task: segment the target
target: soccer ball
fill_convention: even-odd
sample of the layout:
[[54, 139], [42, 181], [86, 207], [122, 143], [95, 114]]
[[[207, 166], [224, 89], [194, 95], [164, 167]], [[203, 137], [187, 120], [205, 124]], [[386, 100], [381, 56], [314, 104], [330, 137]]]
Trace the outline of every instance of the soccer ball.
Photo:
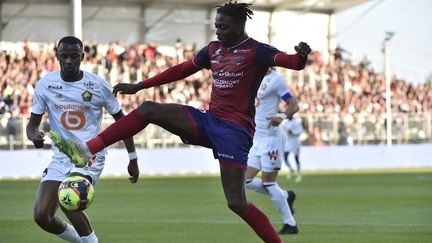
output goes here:
[[63, 180], [59, 187], [58, 192], [58, 198], [61, 206], [67, 210], [71, 211], [75, 211], [84, 210], [89, 207], [92, 202], [94, 195], [94, 189], [91, 183], [86, 178], [79, 176], [72, 176]]

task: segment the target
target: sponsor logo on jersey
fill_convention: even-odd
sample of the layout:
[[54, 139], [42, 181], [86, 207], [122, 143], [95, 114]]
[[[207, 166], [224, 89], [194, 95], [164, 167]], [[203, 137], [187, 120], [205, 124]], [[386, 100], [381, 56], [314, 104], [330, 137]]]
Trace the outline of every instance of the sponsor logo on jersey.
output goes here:
[[213, 58], [219, 56], [221, 52], [221, 48], [219, 48], [210, 56]]
[[89, 110], [90, 108], [91, 107], [87, 105], [73, 104], [56, 104], [54, 105], [55, 109], [64, 110]]
[[86, 123], [86, 119], [84, 113], [81, 111], [64, 111], [61, 116], [60, 121], [64, 128], [68, 130], [79, 130], [84, 127]]
[[213, 72], [213, 76], [220, 77], [240, 77], [244, 76], [244, 72], [243, 71], [239, 72], [232, 72], [226, 71], [220, 70], [222, 71], [217, 71]]
[[242, 53], [246, 53], [251, 51], [251, 49], [237, 49], [233, 51], [235, 52], [233, 53], [238, 53], [236, 52]]
[[48, 168], [47, 168], [43, 171], [42, 176], [43, 177], [45, 177], [46, 176], [48, 172]]
[[55, 90], [61, 90], [64, 88], [60, 85], [48, 85], [48, 89]]
[[213, 82], [213, 87], [219, 88], [221, 89], [232, 88], [239, 83], [240, 80], [227, 80], [215, 79], [214, 77]]
[[225, 154], [217, 152], [217, 155], [220, 157], [229, 158], [230, 159], [234, 159], [234, 156], [232, 155]]
[[84, 86], [86, 89], [90, 89], [93, 90], [94, 88], [94, 83], [90, 81], [86, 82], [84, 82]]
[[82, 96], [83, 101], [90, 102], [92, 98], [92, 93], [87, 90], [84, 92], [83, 92], [81, 96]]

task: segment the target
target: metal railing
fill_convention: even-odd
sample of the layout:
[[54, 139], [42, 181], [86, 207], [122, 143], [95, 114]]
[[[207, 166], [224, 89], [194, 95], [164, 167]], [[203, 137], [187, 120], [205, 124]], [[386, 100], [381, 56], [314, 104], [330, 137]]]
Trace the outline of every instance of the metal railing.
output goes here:
[[[380, 114], [376, 115], [370, 114], [365, 115], [359, 114], [346, 115], [342, 116], [337, 114], [299, 114], [305, 128], [301, 138], [303, 144], [315, 145], [311, 142], [311, 138], [320, 142], [325, 145], [348, 144], [386, 144], [386, 123], [385, 114]], [[414, 114], [400, 113], [395, 115], [392, 124], [392, 144], [417, 143], [432, 143], [432, 118], [431, 114]], [[0, 116], [0, 149], [12, 150], [33, 148], [33, 144], [26, 138], [25, 128], [28, 121], [27, 117], [8, 118]], [[184, 145], [179, 137], [174, 135], [158, 126], [151, 124], [142, 131], [133, 137], [137, 147], [145, 148], [190, 146]], [[115, 121], [111, 118], [105, 118], [102, 123], [102, 130]], [[47, 131], [50, 129], [45, 119], [41, 125], [41, 129]], [[50, 139], [46, 137], [46, 144], [48, 148], [51, 143]], [[112, 145], [116, 147], [123, 147], [122, 142]]]

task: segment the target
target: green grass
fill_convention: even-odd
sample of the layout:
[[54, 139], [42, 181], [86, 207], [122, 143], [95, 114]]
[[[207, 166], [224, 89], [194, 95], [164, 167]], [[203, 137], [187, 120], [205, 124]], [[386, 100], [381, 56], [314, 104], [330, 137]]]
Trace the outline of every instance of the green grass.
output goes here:
[[[417, 171], [406, 173], [402, 171], [392, 171], [388, 173], [382, 171], [378, 173], [364, 173], [306, 174], [302, 182], [297, 184], [286, 180], [282, 174], [278, 183], [285, 188], [289, 186], [297, 192], [296, 211], [295, 217], [299, 225], [300, 233], [294, 236], [283, 236], [285, 242], [342, 242], [368, 242], [414, 243], [432, 242], [432, 173], [428, 171]], [[91, 218], [93, 226], [101, 243], [141, 242], [234, 243], [248, 243], [261, 242], [249, 227], [240, 219], [227, 209], [219, 179], [215, 176], [181, 177], [144, 177], [135, 185], [130, 184], [126, 178], [116, 179], [103, 178], [95, 188], [96, 192], [93, 204], [87, 211]], [[31, 180], [0, 180], [0, 242], [61, 242], [56, 237], [44, 232], [38, 228], [32, 219], [33, 201], [39, 181]], [[269, 197], [264, 196], [248, 191], [248, 198], [267, 214], [278, 230], [281, 226], [281, 220]]]

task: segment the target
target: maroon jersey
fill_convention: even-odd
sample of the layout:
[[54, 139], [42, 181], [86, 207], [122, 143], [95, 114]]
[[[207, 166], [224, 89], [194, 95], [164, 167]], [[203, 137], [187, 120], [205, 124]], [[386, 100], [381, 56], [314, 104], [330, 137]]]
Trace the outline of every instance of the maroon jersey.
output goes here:
[[209, 110], [215, 115], [220, 118], [232, 122], [248, 129], [253, 132], [255, 127], [254, 117], [255, 115], [255, 108], [254, 104], [258, 89], [269, 67], [276, 65], [274, 59], [275, 55], [281, 52], [273, 47], [259, 42], [251, 38], [247, 38], [242, 42], [235, 46], [227, 48], [223, 47], [218, 41], [211, 42], [198, 53], [193, 60], [194, 64], [202, 68], [211, 69], [213, 78], [210, 106]]

